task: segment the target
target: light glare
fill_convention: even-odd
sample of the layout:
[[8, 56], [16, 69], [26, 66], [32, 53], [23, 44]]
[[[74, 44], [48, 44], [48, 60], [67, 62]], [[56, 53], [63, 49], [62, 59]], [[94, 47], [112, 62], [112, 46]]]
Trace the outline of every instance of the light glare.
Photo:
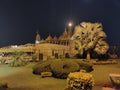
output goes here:
[[71, 21], [68, 25], [69, 25], [70, 28], [72, 25]]

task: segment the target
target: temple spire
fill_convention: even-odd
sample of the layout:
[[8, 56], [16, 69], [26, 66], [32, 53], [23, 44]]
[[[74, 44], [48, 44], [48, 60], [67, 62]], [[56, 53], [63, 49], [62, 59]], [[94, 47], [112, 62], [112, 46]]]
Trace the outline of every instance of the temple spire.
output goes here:
[[39, 44], [40, 42], [40, 36], [37, 30], [36, 34], [37, 32], [35, 44]]

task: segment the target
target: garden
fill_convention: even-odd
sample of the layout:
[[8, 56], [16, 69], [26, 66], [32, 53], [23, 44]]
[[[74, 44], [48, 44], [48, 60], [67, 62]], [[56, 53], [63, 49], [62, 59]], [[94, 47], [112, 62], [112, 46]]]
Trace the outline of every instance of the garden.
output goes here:
[[[66, 87], [67, 89], [67, 79], [60, 79], [61, 77], [60, 78], [50, 77], [40, 77], [42, 76], [37, 74], [33, 74], [33, 68], [36, 68], [36, 64], [38, 66], [39, 63], [37, 62], [29, 62], [26, 66], [22, 67], [11, 67], [6, 64], [1, 64], [0, 67], [0, 83], [5, 84], [7, 84], [8, 88], [8, 90], [65, 90]], [[117, 61], [119, 62], [116, 64], [108, 64], [102, 65], [104, 64], [100, 65], [93, 65], [94, 70], [90, 72], [91, 76], [92, 74], [95, 81], [95, 85], [93, 86], [93, 90], [101, 90], [104, 85], [105, 87], [105, 85], [110, 87], [111, 85], [112, 87], [112, 84], [109, 77], [109, 74], [113, 73], [118, 74], [120, 73], [119, 68], [120, 70], [120, 63], [118, 59]], [[56, 77], [61, 76], [59, 72]], [[65, 76], [61, 78], [65, 78], [66, 76], [66, 74], [64, 74]]]

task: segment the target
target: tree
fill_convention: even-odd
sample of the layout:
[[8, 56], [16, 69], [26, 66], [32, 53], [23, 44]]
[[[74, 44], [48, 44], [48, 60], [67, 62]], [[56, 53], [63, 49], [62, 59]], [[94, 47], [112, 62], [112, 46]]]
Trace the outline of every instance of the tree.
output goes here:
[[10, 66], [14, 67], [17, 66], [23, 66], [27, 64], [27, 61], [23, 60], [25, 59], [23, 58], [27, 56], [27, 53], [19, 51], [14, 51], [12, 54], [12, 60], [13, 60], [10, 64]]
[[75, 28], [74, 33], [72, 37], [74, 42], [75, 42], [75, 47], [77, 51], [78, 49], [78, 51], [81, 55], [85, 52], [87, 52], [87, 60], [90, 60], [90, 51], [92, 50], [98, 53], [99, 54], [105, 54], [109, 48], [109, 46], [106, 41], [106, 38], [107, 36], [103, 30], [102, 25], [101, 23], [96, 23], [82, 22], [82, 24], [81, 22], [79, 26], [78, 24]]

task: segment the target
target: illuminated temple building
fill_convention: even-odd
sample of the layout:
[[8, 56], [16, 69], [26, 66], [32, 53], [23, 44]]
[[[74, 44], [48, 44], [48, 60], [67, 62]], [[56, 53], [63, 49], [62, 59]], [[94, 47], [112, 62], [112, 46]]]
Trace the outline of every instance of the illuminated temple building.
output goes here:
[[62, 35], [58, 38], [56, 36], [52, 37], [51, 36], [50, 34], [45, 40], [41, 40], [40, 37], [39, 33], [37, 31], [36, 39], [35, 43], [38, 44], [44, 41], [44, 42], [54, 44], [65, 45], [69, 45], [69, 42], [71, 37], [73, 33], [72, 34], [72, 29], [71, 29], [67, 31], [66, 27]]
[[54, 36], [53, 38], [50, 34], [45, 40], [42, 39], [41, 41], [41, 38], [38, 32], [37, 32], [35, 44], [35, 48], [34, 50], [37, 56], [37, 59], [40, 59], [47, 60], [47, 58], [57, 58], [64, 57], [68, 57], [72, 55], [73, 55], [73, 49], [72, 51], [73, 47], [71, 39], [72, 34], [73, 35], [72, 29], [69, 28], [68, 31], [66, 28], [63, 33], [63, 34], [58, 37]]

